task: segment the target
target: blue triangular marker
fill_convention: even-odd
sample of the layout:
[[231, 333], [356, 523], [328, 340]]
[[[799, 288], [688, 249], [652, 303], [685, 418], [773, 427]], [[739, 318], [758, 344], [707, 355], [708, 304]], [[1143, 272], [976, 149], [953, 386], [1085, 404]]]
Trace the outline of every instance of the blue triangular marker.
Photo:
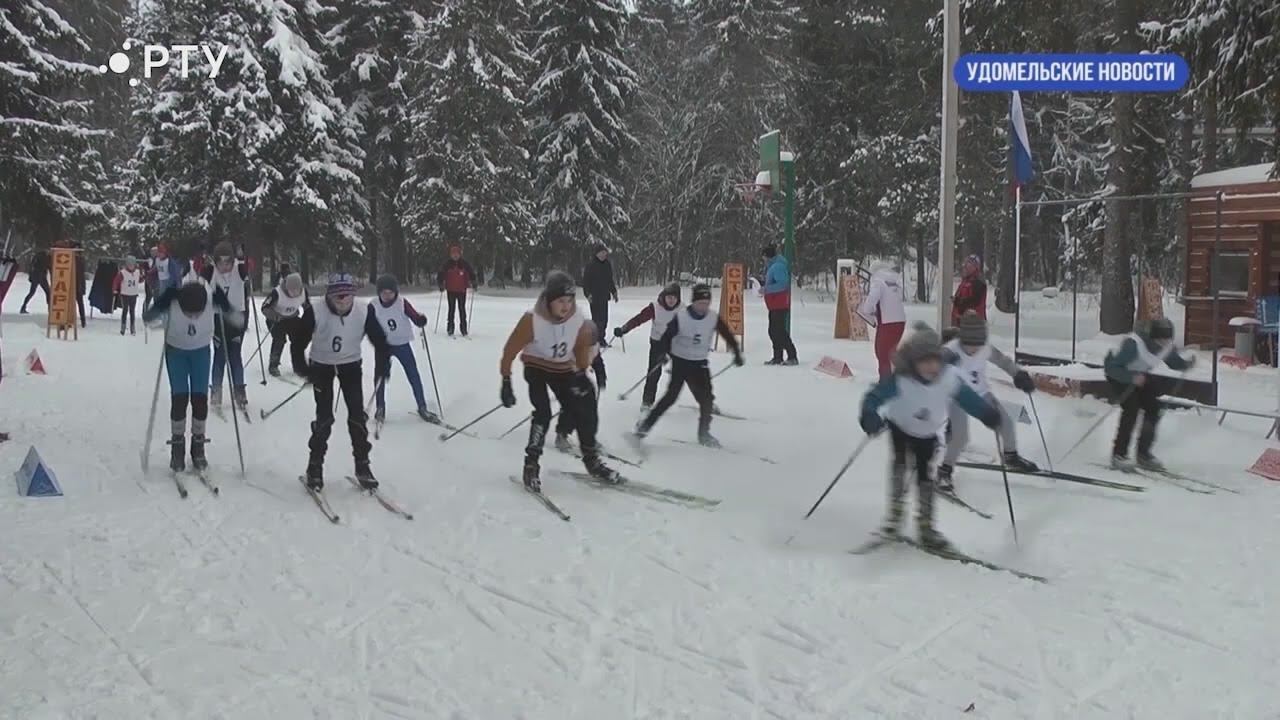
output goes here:
[[32, 445], [24, 462], [15, 475], [17, 482], [19, 495], [28, 497], [42, 497], [63, 496], [62, 492], [53, 471], [45, 464], [35, 447]]

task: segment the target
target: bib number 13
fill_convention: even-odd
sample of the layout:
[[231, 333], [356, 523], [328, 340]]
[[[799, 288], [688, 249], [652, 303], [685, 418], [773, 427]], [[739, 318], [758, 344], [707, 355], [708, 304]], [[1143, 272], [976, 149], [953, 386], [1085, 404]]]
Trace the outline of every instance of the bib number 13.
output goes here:
[[552, 351], [552, 359], [559, 360], [568, 356], [568, 346], [566, 342], [560, 342], [553, 345], [551, 349]]

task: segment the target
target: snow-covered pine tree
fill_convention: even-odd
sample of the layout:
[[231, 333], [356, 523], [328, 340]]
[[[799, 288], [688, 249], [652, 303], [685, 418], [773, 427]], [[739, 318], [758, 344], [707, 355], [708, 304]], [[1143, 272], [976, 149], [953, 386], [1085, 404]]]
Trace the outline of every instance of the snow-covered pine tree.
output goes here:
[[336, 3], [338, 23], [329, 33], [336, 52], [334, 68], [335, 88], [361, 127], [361, 142], [366, 154], [362, 173], [370, 212], [369, 234], [364, 245], [370, 278], [387, 269], [404, 281], [411, 280], [412, 266], [396, 197], [406, 174], [410, 130], [408, 93], [413, 41], [427, 24], [414, 0], [340, 0]]
[[8, 0], [0, 9], [0, 230], [14, 229], [44, 244], [71, 235], [92, 245], [92, 234], [83, 231], [104, 226], [103, 189], [109, 184], [101, 162], [100, 148], [108, 132], [93, 125], [91, 108], [80, 89], [88, 82], [98, 82], [99, 68], [73, 59], [87, 55], [90, 49], [82, 33], [62, 15], [54, 4], [40, 0]]
[[532, 169], [538, 216], [544, 236], [543, 247], [563, 261], [581, 259], [593, 243], [614, 244], [629, 221], [628, 209], [623, 205], [623, 154], [636, 143], [625, 122], [626, 105], [636, 89], [636, 76], [622, 54], [622, 30], [628, 16], [622, 0], [534, 0], [531, 6], [533, 43], [532, 50], [537, 78], [530, 87], [529, 102], [532, 115]]
[[208, 65], [195, 65], [186, 80], [176, 73], [165, 73], [136, 115], [145, 132], [137, 150], [131, 207], [145, 204], [150, 210], [133, 218], [149, 238], [169, 241], [179, 253], [190, 253], [224, 239], [245, 242], [251, 255], [300, 256], [304, 264], [349, 263], [359, 254], [367, 213], [360, 173], [363, 155], [355, 122], [325, 75], [324, 56], [329, 50], [322, 32], [326, 11], [320, 4], [279, 0], [265, 5], [251, 0], [224, 0], [214, 5], [197, 0], [176, 0], [161, 7], [153, 23], [163, 42], [182, 42], [181, 38], [201, 37], [228, 50], [217, 78], [210, 78]]
[[412, 139], [411, 168], [402, 188], [399, 205], [404, 209], [403, 221], [412, 232], [419, 255], [442, 258], [449, 243], [460, 243], [491, 267], [508, 265], [513, 248], [525, 248], [535, 237], [529, 187], [525, 97], [532, 60], [522, 41], [523, 9], [515, 0], [444, 0], [427, 24], [414, 55], [418, 60], [411, 110]]

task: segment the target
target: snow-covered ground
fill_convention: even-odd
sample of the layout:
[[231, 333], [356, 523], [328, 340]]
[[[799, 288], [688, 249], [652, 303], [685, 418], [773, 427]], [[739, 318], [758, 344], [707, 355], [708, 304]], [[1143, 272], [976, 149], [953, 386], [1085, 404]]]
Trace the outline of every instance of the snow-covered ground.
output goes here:
[[[399, 368], [389, 389], [389, 422], [372, 456], [386, 493], [417, 513], [414, 522], [394, 517], [341, 482], [351, 468], [348, 438], [336, 427], [328, 460], [329, 496], [344, 524], [326, 523], [298, 485], [313, 406], [306, 394], [265, 422], [255, 415], [295, 389], [248, 369], [255, 423], [241, 426], [248, 477], [238, 477], [233, 427], [212, 419], [210, 457], [224, 492], [216, 499], [193, 482], [189, 499], [180, 501], [163, 469], [143, 477], [138, 464], [160, 349], [157, 338], [119, 337], [117, 318], [92, 320], [77, 343], [45, 339], [40, 298], [26, 317], [16, 313], [27, 284], [20, 277], [5, 303], [0, 427], [13, 437], [0, 447], [0, 468], [11, 473], [34, 443], [58, 475], [66, 497], [28, 500], [0, 491], [0, 717], [24, 720], [184, 718], [648, 719], [1053, 718], [1280, 719], [1274, 668], [1280, 666], [1280, 581], [1275, 572], [1280, 525], [1280, 485], [1243, 472], [1266, 447], [1267, 420], [1176, 413], [1163, 422], [1157, 452], [1176, 469], [1241, 491], [1202, 495], [1155, 483], [1141, 495], [1011, 475], [1020, 544], [1012, 540], [1000, 475], [973, 471], [957, 476], [961, 495], [996, 516], [989, 522], [943, 502], [939, 524], [957, 545], [973, 554], [1050, 577], [1047, 586], [894, 547], [860, 558], [844, 552], [865, 540], [885, 510], [886, 440], [874, 441], [811, 519], [800, 519], [860, 439], [856, 407], [875, 369], [869, 344], [831, 340], [834, 306], [809, 300], [794, 313], [795, 340], [806, 367], [769, 369], [763, 304], [748, 299], [746, 365], [715, 381], [719, 405], [750, 420], [717, 419], [713, 428], [730, 452], [670, 442], [695, 435], [696, 416], [687, 394], [654, 431], [652, 457], [633, 478], [725, 500], [715, 511], [695, 510], [584, 486], [554, 472], [579, 466], [548, 447], [543, 486], [574, 518], [559, 521], [506, 479], [520, 469], [524, 433], [493, 440], [530, 410], [519, 381], [520, 404], [477, 425], [481, 438], [438, 442], [438, 429], [409, 416], [412, 400]], [[500, 345], [530, 298], [481, 296], [471, 342], [429, 335], [447, 420], [460, 424], [497, 404]], [[1037, 405], [1058, 469], [1130, 482], [1092, 464], [1106, 458], [1114, 415], [1065, 461], [1059, 458], [1107, 408], [1100, 401], [1037, 396]], [[601, 402], [603, 440], [618, 453], [628, 452], [620, 437], [636, 419], [639, 397], [620, 403], [616, 395], [644, 373], [647, 327], [607, 354], [611, 383]], [[1275, 372], [1223, 370], [1224, 398], [1255, 409], [1274, 409]], [[1029, 310], [1023, 336], [1057, 343], [1070, 334], [1070, 306]], [[628, 289], [610, 311], [617, 325], [656, 294], [656, 289]], [[847, 360], [858, 376], [838, 381], [808, 369], [824, 354]], [[1019, 425], [1021, 450], [1032, 460], [1045, 460], [1034, 426]], [[36, 347], [49, 375], [23, 374], [20, 361]], [[1011, 325], [996, 317], [995, 335], [1007, 348]], [[411, 298], [434, 319], [436, 295]], [[932, 319], [932, 308], [911, 307], [912, 318]], [[980, 452], [992, 453], [993, 441], [980, 432]], [[157, 442], [152, 468], [166, 462]]]

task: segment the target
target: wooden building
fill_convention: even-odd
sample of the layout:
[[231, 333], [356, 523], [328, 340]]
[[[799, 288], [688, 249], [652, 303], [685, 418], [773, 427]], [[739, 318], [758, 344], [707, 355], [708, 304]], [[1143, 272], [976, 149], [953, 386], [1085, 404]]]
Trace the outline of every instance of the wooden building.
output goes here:
[[[1256, 317], [1259, 300], [1269, 296], [1280, 296], [1280, 180], [1268, 180], [1272, 163], [1223, 170], [1196, 176], [1191, 183], [1193, 196], [1187, 203], [1189, 235], [1185, 260], [1184, 300], [1186, 308], [1183, 332], [1184, 342], [1209, 348], [1213, 337], [1213, 287], [1210, 282], [1211, 262], [1217, 240], [1219, 305], [1217, 315], [1217, 343], [1221, 348], [1234, 343], [1234, 329], [1229, 324], [1231, 318], [1239, 316]], [[1221, 192], [1221, 234], [1218, 242], [1218, 196]], [[1274, 324], [1278, 318], [1272, 317], [1265, 321]]]

